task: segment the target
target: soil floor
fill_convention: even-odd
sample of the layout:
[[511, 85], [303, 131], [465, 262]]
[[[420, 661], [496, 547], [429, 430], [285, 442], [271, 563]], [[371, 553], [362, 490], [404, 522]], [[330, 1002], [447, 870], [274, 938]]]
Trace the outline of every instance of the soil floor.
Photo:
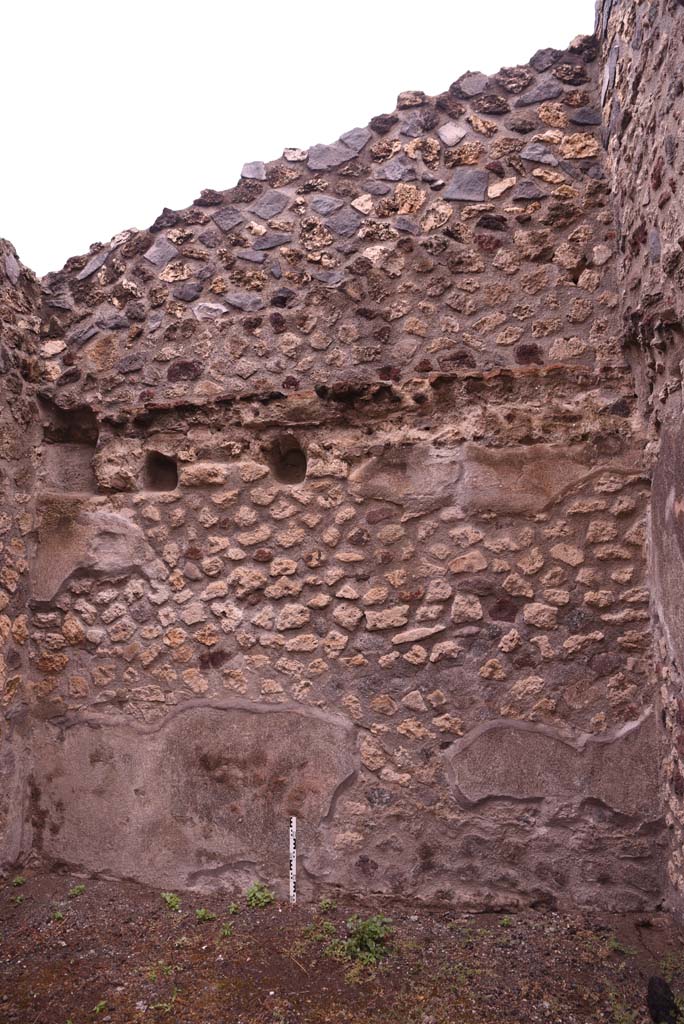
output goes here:
[[[291, 907], [279, 902], [250, 909], [244, 896], [177, 894], [181, 907], [172, 910], [159, 892], [135, 884], [28, 873], [0, 883], [0, 1023], [5, 1024], [313, 1024], [320, 1022], [403, 1024], [580, 1024], [647, 1024], [645, 996], [648, 977], [656, 973], [668, 979], [677, 995], [684, 995], [684, 933], [664, 914], [614, 916], [590, 913], [560, 914], [543, 910], [507, 915], [479, 915], [370, 899]], [[391, 933], [380, 945], [377, 963], [366, 964], [354, 956], [364, 949], [346, 945], [350, 917], [391, 917]]]

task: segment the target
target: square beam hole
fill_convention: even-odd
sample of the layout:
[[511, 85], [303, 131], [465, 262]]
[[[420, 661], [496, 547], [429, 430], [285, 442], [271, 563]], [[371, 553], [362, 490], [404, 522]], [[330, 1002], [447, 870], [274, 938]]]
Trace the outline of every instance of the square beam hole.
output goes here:
[[148, 451], [145, 458], [144, 475], [144, 485], [146, 490], [161, 492], [162, 491], [172, 491], [176, 489], [178, 484], [178, 468], [175, 460], [157, 451]]

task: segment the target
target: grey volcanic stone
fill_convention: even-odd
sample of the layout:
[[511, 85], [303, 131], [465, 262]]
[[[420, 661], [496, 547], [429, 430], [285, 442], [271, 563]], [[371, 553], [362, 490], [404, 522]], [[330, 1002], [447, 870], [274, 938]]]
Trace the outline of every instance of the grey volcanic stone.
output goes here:
[[489, 178], [489, 172], [466, 167], [462, 167], [455, 170], [451, 181], [443, 193], [444, 197], [451, 200], [480, 202], [485, 200]]
[[601, 124], [601, 117], [598, 111], [593, 108], [585, 106], [575, 110], [570, 110], [569, 119], [572, 124], [583, 126], [591, 126]]
[[536, 84], [525, 93], [519, 97], [515, 104], [518, 108], [540, 103], [549, 100], [557, 98], [563, 91], [562, 86], [557, 82], [551, 80], [540, 82]]
[[403, 120], [400, 131], [401, 135], [408, 138], [417, 138], [433, 129], [437, 121], [437, 115], [432, 109], [425, 109], [412, 112]]
[[392, 190], [391, 186], [382, 181], [372, 180], [367, 180], [362, 183], [363, 191], [373, 196], [381, 196], [388, 195]]
[[398, 230], [415, 235], [421, 234], [421, 228], [417, 221], [405, 215], [399, 215], [394, 218], [393, 223]]
[[265, 180], [266, 176], [266, 168], [264, 163], [260, 161], [256, 161], [252, 162], [244, 163], [241, 173], [241, 177], [248, 179], [259, 180]]
[[563, 55], [562, 51], [550, 48], [545, 48], [536, 52], [529, 62], [532, 67], [538, 72], [544, 72], [553, 66]]
[[160, 235], [144, 255], [144, 258], [155, 266], [161, 268], [178, 255], [179, 251], [165, 236]]
[[193, 309], [195, 316], [198, 320], [216, 320], [228, 312], [225, 306], [218, 303], [203, 302], [197, 304]]
[[5, 256], [5, 272], [12, 285], [16, 285], [19, 279], [20, 273], [20, 265], [12, 252], [8, 251]]
[[310, 207], [316, 213], [322, 216], [328, 216], [338, 210], [344, 205], [343, 201], [329, 196], [313, 196], [310, 201]]
[[559, 161], [550, 149], [541, 143], [528, 143], [522, 150], [520, 155], [523, 159], [552, 166], [557, 166]]
[[319, 281], [328, 287], [335, 288], [342, 284], [345, 278], [344, 272], [340, 270], [312, 270], [312, 277]]
[[289, 197], [283, 193], [276, 190], [269, 190], [261, 196], [255, 205], [251, 208], [251, 212], [263, 219], [268, 220], [279, 215], [287, 206], [289, 202]]
[[485, 89], [489, 83], [489, 77], [479, 72], [469, 72], [458, 79], [455, 84], [460, 92], [466, 97], [470, 98], [481, 94]]
[[529, 180], [524, 180], [515, 186], [511, 193], [511, 198], [522, 200], [533, 200], [547, 197], [548, 193], [539, 186], [535, 181]]
[[250, 292], [234, 292], [232, 293], [226, 293], [223, 297], [228, 304], [245, 312], [252, 312], [264, 308], [265, 302], [263, 298], [258, 294]]
[[414, 164], [406, 157], [399, 155], [385, 163], [376, 173], [378, 177], [385, 180], [394, 182], [403, 181], [415, 180], [417, 176], [416, 170]]
[[257, 251], [272, 249], [291, 241], [292, 235], [279, 232], [267, 232], [266, 234], [256, 237], [253, 243], [252, 247]]
[[105, 312], [96, 318], [95, 323], [97, 327], [103, 330], [119, 330], [127, 328], [130, 324], [128, 318], [123, 314], [114, 310]]
[[467, 135], [467, 129], [460, 126], [452, 122], [448, 122], [437, 128], [437, 135], [446, 147], [452, 147], [458, 144]]
[[608, 61], [604, 70], [604, 75], [601, 92], [601, 104], [603, 105], [607, 95], [614, 88], [617, 67], [620, 51], [620, 46], [617, 41], [610, 49]]
[[[70, 310], [74, 307], [71, 298], [66, 290], [62, 290], [55, 292], [47, 289], [44, 291], [45, 299], [45, 305], [51, 309]], [[16, 281], [12, 283], [16, 284]]]
[[100, 332], [92, 322], [91, 324], [83, 325], [77, 328], [67, 336], [70, 348], [79, 349]]
[[236, 250], [236, 259], [259, 264], [264, 263], [267, 257], [265, 252], [256, 252], [250, 249], [244, 249], [240, 250]]
[[117, 371], [123, 374], [127, 374], [135, 372], [143, 368], [145, 362], [139, 354], [132, 354], [122, 358], [117, 365]]
[[86, 279], [102, 267], [111, 251], [108, 247], [105, 247], [94, 255], [80, 272], [77, 276], [77, 280], [82, 280]]
[[366, 145], [372, 136], [372, 132], [367, 128], [355, 128], [341, 136], [340, 140], [354, 155], [358, 155]]
[[329, 170], [338, 167], [354, 158], [355, 154], [352, 150], [342, 143], [338, 142], [330, 145], [315, 145], [309, 150], [308, 165], [311, 170]]
[[333, 233], [342, 237], [347, 237], [352, 235], [356, 232], [363, 221], [363, 217], [359, 215], [356, 211], [347, 208], [335, 214], [326, 221], [328, 227]]
[[228, 233], [243, 221], [243, 216], [238, 210], [232, 207], [226, 207], [215, 212], [212, 216], [213, 220], [222, 231]]
[[189, 302], [193, 301], [199, 297], [203, 289], [202, 283], [197, 281], [186, 281], [180, 283], [173, 291], [174, 297], [182, 301]]

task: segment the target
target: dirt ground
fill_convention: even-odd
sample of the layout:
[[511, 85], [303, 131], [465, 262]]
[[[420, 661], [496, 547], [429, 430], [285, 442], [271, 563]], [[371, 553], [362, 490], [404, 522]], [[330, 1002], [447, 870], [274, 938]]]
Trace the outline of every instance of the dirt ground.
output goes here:
[[[294, 908], [279, 902], [251, 909], [242, 896], [177, 894], [181, 908], [171, 909], [160, 893], [134, 884], [29, 873], [0, 883], [0, 1023], [5, 1024], [99, 1024], [317, 1024], [323, 1022], [410, 1024], [572, 1024], [576, 1022], [640, 1024], [649, 1020], [645, 1010], [646, 981], [652, 973], [668, 978], [677, 995], [684, 994], [684, 933], [664, 914], [615, 916], [581, 913], [566, 915], [543, 911], [506, 915], [464, 915], [452, 910], [379, 901], [343, 899]], [[391, 917], [391, 934], [380, 941], [376, 964], [357, 959], [366, 946], [349, 947], [347, 921], [354, 915]]]

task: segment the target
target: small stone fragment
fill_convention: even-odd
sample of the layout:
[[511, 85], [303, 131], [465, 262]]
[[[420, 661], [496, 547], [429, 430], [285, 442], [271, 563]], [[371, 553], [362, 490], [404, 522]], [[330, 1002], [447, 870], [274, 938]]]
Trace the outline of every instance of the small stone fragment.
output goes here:
[[264, 163], [259, 161], [244, 163], [240, 176], [246, 179], [261, 180], [265, 180], [266, 176], [266, 168]]
[[408, 622], [409, 610], [409, 605], [398, 605], [387, 609], [376, 611], [365, 611], [366, 627], [369, 631], [376, 631], [400, 627], [404, 625]]
[[443, 193], [444, 197], [451, 200], [473, 202], [483, 202], [486, 196], [489, 178], [488, 172], [462, 167], [454, 171], [451, 181]]
[[451, 618], [454, 623], [477, 622], [483, 618], [483, 610], [480, 601], [475, 595], [463, 594], [457, 594], [454, 599], [451, 610]]

